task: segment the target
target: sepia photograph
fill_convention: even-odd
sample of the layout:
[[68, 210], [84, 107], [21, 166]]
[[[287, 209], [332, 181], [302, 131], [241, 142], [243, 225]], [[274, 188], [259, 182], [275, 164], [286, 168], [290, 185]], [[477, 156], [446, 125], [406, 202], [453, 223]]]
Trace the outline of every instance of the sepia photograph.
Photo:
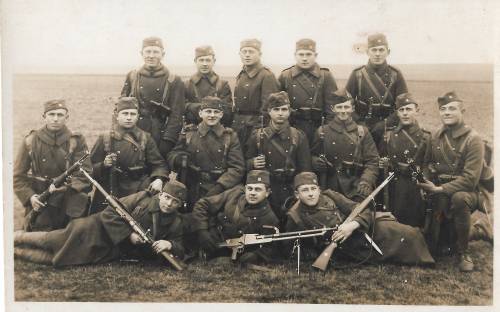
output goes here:
[[197, 311], [201, 309], [255, 311], [301, 311], [322, 310], [399, 311], [403, 309], [494, 311], [494, 210], [495, 76], [498, 72], [498, 32], [494, 21], [500, 8], [494, 0], [378, 1], [151, 0], [141, 1], [103, 0], [4, 0], [2, 4], [2, 96], [4, 307], [6, 311], [112, 310]]

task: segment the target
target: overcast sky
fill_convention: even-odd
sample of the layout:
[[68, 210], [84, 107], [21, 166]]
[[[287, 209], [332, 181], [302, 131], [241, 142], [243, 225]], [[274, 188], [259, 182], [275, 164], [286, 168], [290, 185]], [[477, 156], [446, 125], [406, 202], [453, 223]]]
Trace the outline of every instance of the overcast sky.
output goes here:
[[195, 47], [204, 44], [210, 44], [215, 48], [218, 64], [239, 65], [238, 49], [241, 39], [254, 37], [262, 40], [263, 62], [269, 64], [293, 64], [293, 56], [296, 40], [307, 36], [317, 41], [318, 62], [325, 64], [364, 64], [367, 56], [353, 52], [353, 44], [366, 42], [367, 33], [383, 32], [387, 35], [391, 51], [390, 62], [395, 64], [416, 63], [494, 63], [493, 43], [495, 6], [494, 1], [444, 0], [386, 1], [274, 0], [216, 0], [209, 1], [167, 0], [144, 0], [140, 1], [108, 0], [3, 0], [4, 64], [16, 72], [42, 71], [47, 72], [73, 71], [84, 68], [105, 71], [134, 67], [141, 62], [139, 52], [143, 37], [154, 35], [161, 37], [166, 45], [166, 64], [191, 66]]

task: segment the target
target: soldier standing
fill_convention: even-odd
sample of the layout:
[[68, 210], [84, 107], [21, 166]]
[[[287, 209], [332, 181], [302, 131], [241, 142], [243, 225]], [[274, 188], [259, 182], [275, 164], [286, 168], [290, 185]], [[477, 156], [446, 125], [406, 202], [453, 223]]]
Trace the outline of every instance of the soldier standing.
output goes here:
[[[85, 139], [81, 134], [71, 131], [67, 128], [66, 123], [69, 117], [68, 109], [64, 100], [52, 100], [44, 103], [43, 117], [45, 125], [38, 130], [33, 130], [25, 138], [15, 161], [13, 180], [15, 193], [25, 208], [25, 214], [26, 218], [24, 228], [36, 231], [44, 230], [46, 231], [65, 227], [70, 219], [82, 217], [87, 214], [88, 198], [88, 193], [91, 189], [90, 185], [82, 175], [77, 173], [72, 175], [67, 184], [57, 188], [52, 184], [51, 180], [60, 175], [88, 151]], [[42, 203], [39, 199], [39, 195], [47, 189], [50, 190], [51, 195], [46, 203]], [[31, 210], [37, 211], [38, 215], [33, 224], [27, 224]], [[86, 159], [83, 164], [83, 169], [92, 170], [90, 160]]]
[[360, 201], [372, 192], [377, 181], [379, 156], [371, 135], [365, 126], [360, 125], [354, 122], [351, 116], [353, 112], [352, 98], [343, 88], [341, 90], [336, 91], [332, 110], [336, 116], [328, 124], [320, 127], [316, 132], [311, 151], [313, 168], [321, 175], [322, 188], [329, 188], [341, 193], [350, 199]]
[[433, 228], [431, 240], [431, 247], [435, 251], [439, 243], [439, 234], [441, 223], [448, 220], [453, 225], [456, 236], [456, 247], [458, 266], [461, 271], [469, 272], [475, 268], [469, 253], [468, 243], [471, 224], [471, 212], [478, 208], [479, 203], [478, 185], [484, 171], [484, 145], [482, 139], [477, 133], [464, 123], [464, 117], [465, 109], [462, 101], [455, 92], [449, 92], [438, 98], [439, 113], [443, 126], [432, 137], [430, 158], [428, 160], [428, 174], [431, 180], [419, 184], [424, 190], [432, 194], [433, 216]]
[[395, 111], [395, 103], [396, 97], [400, 94], [408, 92], [406, 82], [400, 70], [388, 64], [386, 60], [390, 53], [385, 35], [381, 34], [376, 34], [368, 36], [368, 43], [367, 54], [369, 58], [368, 64], [357, 68], [352, 72], [347, 82], [346, 87], [347, 91], [352, 95], [355, 100], [355, 113], [353, 116], [355, 122], [364, 123], [369, 129], [376, 144], [380, 144], [383, 137], [385, 127], [393, 127], [397, 125], [398, 121]]
[[130, 71], [126, 76], [126, 80], [122, 89], [121, 95], [127, 97], [137, 97], [139, 104], [139, 119], [137, 126], [144, 131], [149, 132], [157, 145], [162, 156], [166, 157], [167, 153], [174, 147], [182, 127], [182, 115], [184, 114], [185, 104], [184, 84], [180, 78], [170, 72], [161, 62], [165, 54], [161, 38], [155, 37], [144, 38], [141, 54], [145, 64], [139, 69]]
[[240, 183], [245, 173], [245, 164], [237, 134], [230, 128], [224, 128], [220, 123], [223, 113], [223, 103], [218, 97], [205, 97], [202, 102], [199, 114], [202, 121], [197, 127], [188, 127], [181, 137], [175, 148], [168, 156], [168, 161], [171, 167], [177, 171], [184, 170], [183, 161], [188, 168], [185, 182], [190, 191], [187, 199], [189, 209], [200, 197], [215, 195]]
[[399, 95], [396, 99], [396, 110], [399, 121], [398, 126], [393, 130], [387, 132], [386, 137], [380, 149], [382, 153], [386, 154], [390, 171], [396, 172], [396, 177], [390, 185], [390, 210], [399, 222], [413, 226], [420, 227], [424, 227], [425, 209], [426, 204], [423, 200], [420, 188], [416, 184], [415, 178], [412, 178], [412, 172], [409, 162], [418, 170], [422, 167], [425, 158], [427, 157], [430, 150], [430, 144], [431, 134], [420, 127], [417, 118], [419, 110], [417, 103], [409, 93], [405, 93]]
[[[271, 229], [267, 229], [262, 226], [277, 227], [279, 222], [267, 200], [270, 193], [270, 183], [269, 172], [261, 170], [253, 170], [248, 172], [245, 186], [237, 186], [218, 195], [202, 198], [196, 203], [193, 211], [194, 229], [198, 234], [199, 242], [202, 249], [207, 252], [209, 257], [230, 254], [229, 249], [217, 250], [217, 243], [222, 242], [226, 239], [239, 237], [243, 234], [269, 234], [275, 232]], [[245, 264], [249, 263], [256, 264], [263, 262], [267, 262], [275, 256], [271, 243], [259, 246], [251, 246], [245, 247], [244, 253], [239, 257], [238, 261]]]
[[284, 220], [285, 216], [285, 212], [282, 207], [288, 197], [293, 195], [292, 185], [294, 176], [299, 172], [311, 170], [311, 157], [309, 147], [308, 139], [302, 131], [290, 126], [288, 120], [290, 113], [290, 102], [286, 92], [283, 91], [270, 94], [268, 101], [268, 113], [270, 117], [270, 122], [268, 127], [262, 128], [254, 131], [248, 142], [246, 157], [248, 170], [261, 169], [268, 170], [271, 174], [271, 193], [270, 200], [271, 206], [275, 214], [280, 220]]
[[187, 124], [198, 124], [202, 121], [199, 116], [199, 112], [201, 104], [201, 99], [207, 96], [212, 96], [219, 97], [225, 104], [223, 108], [224, 115], [221, 121], [222, 125], [226, 127], [230, 127], [232, 122], [232, 93], [229, 84], [212, 70], [216, 60], [214, 51], [211, 46], [200, 46], [195, 49], [195, 57], [194, 61], [197, 67], [197, 73], [193, 75], [185, 83], [186, 112], [185, 113]]
[[259, 118], [266, 115], [266, 102], [270, 94], [279, 91], [277, 80], [271, 70], [261, 64], [261, 42], [256, 39], [248, 39], [242, 41], [240, 45], [240, 57], [243, 64], [243, 68], [236, 78], [236, 82], [234, 94], [234, 118], [232, 127], [237, 133], [240, 142], [245, 152], [247, 140], [253, 129], [258, 128], [260, 123]]
[[[142, 130], [136, 126], [139, 117], [137, 99], [133, 97], [121, 97], [116, 104], [113, 123], [111, 131], [99, 136], [91, 152], [91, 159], [93, 166], [95, 179], [109, 192], [116, 197], [123, 197], [147, 189], [155, 193], [160, 192], [168, 176], [168, 171], [166, 163], [150, 134]], [[91, 213], [99, 212], [107, 206], [105, 199], [100, 192], [95, 192], [91, 207]]]
[[286, 91], [290, 98], [293, 111], [291, 118], [291, 124], [305, 133], [311, 143], [315, 132], [320, 125], [323, 116], [331, 118], [331, 106], [333, 103], [333, 93], [338, 89], [334, 78], [328, 68], [320, 67], [316, 62], [317, 55], [316, 48], [316, 43], [310, 39], [302, 39], [296, 42], [296, 51], [295, 53], [296, 65], [286, 69], [282, 72], [278, 79], [282, 90]]

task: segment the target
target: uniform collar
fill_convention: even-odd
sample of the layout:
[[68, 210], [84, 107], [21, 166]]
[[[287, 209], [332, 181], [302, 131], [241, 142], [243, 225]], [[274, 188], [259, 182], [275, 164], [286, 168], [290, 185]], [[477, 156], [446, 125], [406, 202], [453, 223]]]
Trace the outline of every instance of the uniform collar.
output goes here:
[[319, 78], [321, 74], [321, 70], [318, 64], [314, 64], [311, 68], [304, 70], [305, 69], [301, 69], [296, 65], [295, 64], [292, 68], [292, 77], [296, 77], [298, 75], [302, 73], [309, 73], [317, 78]]
[[264, 129], [266, 135], [270, 138], [274, 135], [280, 136], [279, 137], [284, 140], [290, 137], [291, 130], [290, 132], [290, 126], [288, 122], [285, 123], [282, 128], [278, 129], [271, 121], [269, 124], [269, 126]]
[[374, 72], [378, 74], [386, 72], [388, 70], [388, 66], [389, 66], [386, 61], [384, 63], [379, 65], [375, 65], [370, 62], [366, 65], [366, 67], [369, 71]]
[[216, 136], [220, 137], [223, 135], [225, 128], [219, 123], [216, 125], [212, 127], [207, 126], [203, 121], [199, 124], [198, 129], [198, 130], [200, 134], [202, 137], [207, 135], [209, 133], [208, 132], [212, 131]]
[[[244, 204], [241, 211], [244, 216], [250, 217], [254, 217], [266, 215], [271, 209], [268, 200], [266, 199], [260, 203], [256, 205], [250, 205], [245, 198], [244, 203]], [[244, 197], [245, 195], [246, 194], [241, 195]]]
[[68, 141], [72, 134], [70, 130], [65, 126], [64, 126], [59, 130], [55, 132], [48, 130], [46, 126], [44, 126], [44, 127], [40, 129], [38, 133], [38, 137], [47, 144], [50, 145], [55, 145], [60, 146], [66, 142]]
[[191, 80], [195, 85], [199, 83], [199, 81], [203, 78], [208, 79], [206, 80], [210, 82], [210, 84], [214, 85], [216, 82], [219, 76], [212, 71], [206, 75], [204, 75], [198, 72], [192, 76], [191, 75]]
[[169, 76], [169, 72], [167, 68], [162, 64], [161, 64], [155, 68], [151, 69], [147, 68], [144, 64], [139, 71], [139, 72], [142, 76], [151, 77], [156, 77], [165, 76], [166, 74], [167, 78]]
[[438, 132], [438, 136], [440, 136], [444, 134], [445, 133], [449, 133], [453, 139], [456, 139], [468, 133], [472, 130], [469, 126], [464, 124], [465, 123], [461, 123], [459, 124], [451, 127], [443, 126]]
[[135, 126], [133, 128], [127, 129], [121, 127], [117, 124], [115, 124], [114, 127], [113, 138], [117, 140], [121, 140], [125, 134], [128, 134], [133, 137], [134, 140], [139, 141], [140, 136], [142, 130]]
[[421, 130], [418, 123], [419, 122], [415, 122], [415, 123], [411, 125], [408, 127], [403, 127], [400, 122], [397, 127], [393, 131], [397, 133], [404, 129], [408, 134], [413, 134]]
[[256, 76], [263, 67], [264, 66], [260, 63], [259, 63], [250, 67], [244, 66], [242, 71], [246, 72], [249, 77], [252, 78]]
[[336, 131], [342, 133], [345, 129], [348, 133], [349, 132], [355, 131], [357, 129], [357, 125], [351, 118], [348, 120], [344, 122], [345, 121], [340, 121], [336, 116], [334, 119], [329, 122], [328, 126], [332, 129]]

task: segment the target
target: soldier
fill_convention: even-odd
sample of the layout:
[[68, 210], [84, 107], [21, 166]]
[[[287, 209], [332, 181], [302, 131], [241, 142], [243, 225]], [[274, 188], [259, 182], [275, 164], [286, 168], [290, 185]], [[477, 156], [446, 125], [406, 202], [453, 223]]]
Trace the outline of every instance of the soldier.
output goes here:
[[432, 136], [431, 151], [428, 161], [427, 174], [431, 180], [419, 184], [424, 190], [432, 195], [433, 215], [433, 228], [431, 240], [431, 247], [435, 252], [440, 241], [438, 241], [441, 221], [448, 221], [453, 225], [456, 236], [456, 248], [459, 271], [469, 272], [475, 268], [469, 253], [468, 243], [471, 224], [471, 214], [479, 205], [477, 188], [484, 171], [484, 145], [482, 139], [477, 133], [464, 123], [464, 115], [465, 109], [462, 101], [455, 92], [449, 92], [438, 98], [439, 113], [443, 126]]
[[248, 169], [263, 169], [271, 172], [271, 195], [270, 200], [271, 206], [275, 214], [280, 220], [284, 220], [285, 214], [282, 207], [288, 197], [293, 196], [293, 187], [292, 189], [293, 177], [299, 172], [311, 170], [311, 157], [309, 147], [308, 139], [302, 131], [290, 126], [288, 120], [290, 113], [290, 102], [286, 92], [282, 91], [270, 95], [268, 101], [268, 113], [270, 117], [270, 122], [268, 127], [254, 131], [248, 142], [248, 147], [246, 155]]
[[360, 201], [372, 192], [377, 181], [379, 156], [371, 135], [366, 127], [355, 123], [352, 118], [353, 109], [352, 98], [349, 93], [342, 89], [335, 92], [334, 103], [331, 107], [336, 116], [326, 125], [319, 128], [316, 132], [311, 151], [313, 168], [320, 173], [322, 188], [329, 188], [342, 194], [352, 200]]
[[399, 120], [399, 124], [394, 130], [388, 131], [380, 149], [383, 154], [387, 155], [387, 158], [380, 161], [388, 161], [389, 170], [396, 172], [397, 176], [390, 185], [390, 210], [399, 222], [413, 226], [420, 227], [424, 227], [425, 209], [426, 204], [423, 200], [420, 188], [417, 187], [415, 178], [412, 178], [412, 171], [409, 163], [410, 161], [417, 170], [422, 167], [424, 160], [427, 156], [430, 150], [430, 144], [431, 134], [420, 127], [417, 118], [419, 110], [418, 104], [409, 93], [403, 93], [396, 97], [396, 110]]
[[[254, 233], [267, 234], [275, 232], [271, 229], [267, 229], [262, 226], [278, 226], [279, 222], [269, 205], [267, 199], [270, 194], [270, 183], [269, 172], [261, 170], [253, 170], [248, 172], [245, 186], [237, 186], [218, 195], [202, 198], [196, 204], [193, 211], [193, 218], [194, 222], [193, 229], [198, 232], [199, 243], [202, 249], [211, 257], [230, 253], [230, 249], [217, 250], [217, 244], [227, 239], [239, 237], [243, 234]], [[266, 245], [245, 247], [244, 253], [239, 257], [238, 262], [256, 264], [270, 261], [275, 255], [271, 243]]]
[[165, 184], [161, 192], [154, 196], [144, 190], [120, 199], [124, 207], [141, 226], [146, 229], [152, 229], [152, 233], [155, 243], [151, 246], [145, 246], [141, 237], [133, 231], [129, 224], [110, 206], [101, 212], [87, 217], [73, 220], [66, 228], [47, 232], [32, 232], [16, 231], [14, 237], [14, 257], [37, 263], [50, 264], [57, 267], [72, 265], [105, 263], [118, 259], [124, 253], [129, 254], [133, 252], [147, 259], [151, 257], [151, 252], [157, 254], [163, 251], [167, 251], [182, 259], [184, 249], [182, 243], [182, 222], [177, 210], [182, 204], [186, 197], [187, 190], [183, 184], [174, 180]]
[[[287, 220], [286, 231], [298, 231], [326, 227], [339, 227], [330, 238], [339, 244], [335, 253], [358, 260], [387, 261], [413, 265], [417, 264], [426, 265], [433, 264], [434, 260], [429, 253], [424, 238], [419, 229], [399, 223], [388, 213], [377, 213], [376, 222], [374, 222], [373, 215], [368, 207], [350, 222], [343, 222], [358, 203], [350, 200], [341, 194], [332, 190], [321, 191], [317, 177], [313, 172], [303, 172], [295, 176], [294, 182], [295, 194], [298, 200], [290, 209], [287, 214]], [[326, 238], [304, 239], [302, 243], [306, 257], [313, 259], [320, 255], [322, 251], [331, 241]], [[363, 233], [373, 234], [373, 241], [382, 250], [383, 256], [371, 249], [370, 244]]]
[[[108, 192], [117, 197], [123, 197], [143, 190], [147, 188], [154, 193], [160, 192], [168, 175], [167, 165], [160, 153], [150, 133], [142, 130], [136, 126], [139, 117], [137, 99], [133, 97], [121, 97], [117, 102], [113, 116], [114, 120], [111, 131], [99, 136], [91, 152], [91, 159], [93, 166], [94, 177]], [[100, 192], [95, 192], [91, 207], [91, 213], [97, 213], [106, 207], [106, 201]]]
[[225, 104], [223, 107], [224, 114], [221, 122], [223, 126], [230, 127], [232, 122], [232, 93], [228, 82], [220, 77], [212, 70], [216, 60], [214, 52], [211, 46], [200, 46], [195, 49], [195, 57], [194, 61], [197, 67], [197, 73], [192, 76], [185, 83], [186, 113], [186, 123], [198, 125], [201, 120], [198, 113], [201, 105], [201, 99], [207, 96], [212, 96], [219, 97]]
[[139, 119], [137, 126], [144, 131], [149, 132], [159, 149], [164, 158], [175, 145], [182, 127], [182, 117], [185, 108], [184, 85], [181, 78], [171, 73], [161, 62], [165, 54], [161, 38], [149, 37], [144, 39], [141, 54], [145, 64], [139, 69], [130, 71], [127, 75], [126, 80], [122, 89], [121, 95], [128, 97], [137, 97], [139, 104]]
[[291, 119], [291, 125], [301, 130], [306, 134], [309, 141], [312, 142], [315, 131], [321, 124], [322, 116], [333, 118], [331, 115], [331, 107], [333, 99], [333, 93], [338, 89], [334, 78], [328, 68], [320, 67], [316, 62], [317, 55], [316, 48], [316, 43], [310, 39], [302, 39], [296, 42], [296, 51], [295, 53], [296, 65], [283, 70], [278, 79], [282, 90], [286, 91], [289, 95], [291, 100], [291, 105], [294, 112]]
[[181, 167], [188, 165], [185, 183], [190, 191], [187, 202], [189, 210], [200, 197], [215, 195], [235, 186], [241, 181], [245, 172], [245, 164], [237, 134], [230, 128], [224, 128], [220, 123], [223, 113], [223, 103], [218, 97], [204, 97], [199, 114], [202, 121], [197, 127], [188, 127], [179, 140], [178, 144], [168, 156], [169, 165], [178, 172], [187, 169]]
[[236, 78], [236, 82], [234, 94], [234, 118], [232, 128], [238, 133], [238, 137], [245, 153], [246, 148], [246, 144], [252, 130], [259, 127], [259, 116], [264, 116], [266, 112], [266, 101], [271, 93], [279, 91], [277, 80], [271, 70], [261, 64], [261, 42], [256, 39], [248, 39], [242, 41], [240, 45], [240, 57], [243, 64], [243, 68]]
[[395, 111], [395, 103], [396, 97], [400, 94], [408, 92], [406, 82], [400, 70], [392, 66], [387, 64], [386, 59], [389, 55], [390, 51], [386, 37], [382, 34], [376, 34], [368, 36], [368, 41], [367, 54], [369, 58], [368, 64], [357, 68], [352, 72], [345, 87], [355, 100], [355, 113], [353, 116], [355, 122], [364, 123], [369, 129], [375, 142], [379, 144], [382, 139], [385, 126], [393, 127], [397, 125], [398, 121]]
[[[52, 100], [44, 103], [43, 117], [45, 125], [38, 130], [33, 130], [25, 137], [15, 162], [13, 180], [15, 193], [25, 208], [25, 214], [26, 218], [24, 228], [36, 231], [64, 228], [70, 219], [82, 217], [87, 214], [88, 198], [88, 193], [91, 189], [90, 185], [82, 175], [77, 173], [72, 175], [67, 184], [57, 189], [50, 180], [60, 175], [70, 166], [89, 151], [84, 137], [79, 133], [70, 131], [66, 125], [69, 116], [68, 109], [64, 100]], [[39, 195], [47, 189], [50, 190], [51, 195], [46, 203], [39, 201]], [[92, 170], [90, 160], [86, 159], [83, 164], [83, 169]], [[28, 224], [32, 210], [38, 214], [33, 223]]]

